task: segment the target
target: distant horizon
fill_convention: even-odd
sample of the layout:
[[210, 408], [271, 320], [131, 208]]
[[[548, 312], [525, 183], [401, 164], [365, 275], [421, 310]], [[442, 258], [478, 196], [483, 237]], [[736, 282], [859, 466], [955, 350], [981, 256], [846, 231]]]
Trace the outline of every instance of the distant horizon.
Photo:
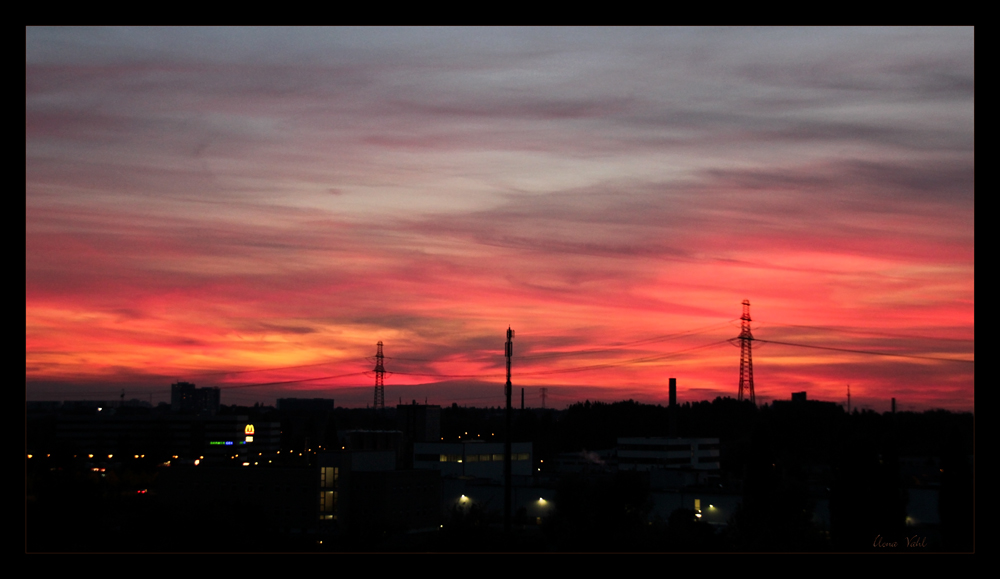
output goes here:
[[[301, 392], [290, 395], [281, 395], [271, 398], [248, 395], [241, 402], [226, 402], [224, 387], [219, 406], [253, 406], [258, 403], [262, 406], [277, 407], [278, 398], [317, 399], [334, 400], [336, 407], [350, 409], [371, 409], [374, 386], [364, 387], [354, 387], [350, 400], [356, 400], [353, 404], [344, 405], [337, 396], [320, 393], [313, 395]], [[494, 403], [485, 403], [482, 398], [460, 400], [436, 401], [428, 396], [426, 402], [424, 397], [417, 398], [398, 395], [390, 401], [390, 390], [387, 386], [386, 408], [394, 408], [415, 403], [449, 407], [454, 403], [461, 407], [484, 408], [503, 408], [505, 404], [502, 393], [503, 385], [482, 385], [494, 386], [501, 390]], [[664, 391], [662, 399], [638, 399], [634, 396], [615, 399], [590, 397], [569, 402], [561, 401], [557, 407], [551, 401], [551, 393], [547, 398], [545, 409], [564, 410], [573, 405], [587, 402], [609, 404], [632, 401], [641, 404], [669, 406], [669, 395]], [[941, 410], [960, 413], [975, 413], [975, 408], [946, 407], [922, 407], [897, 398], [896, 403], [896, 412], [923, 412]], [[884, 400], [876, 399], [856, 400], [852, 393], [851, 410], [869, 410], [882, 413], [891, 411], [891, 397]], [[119, 396], [112, 395], [106, 397], [29, 399], [25, 402], [57, 402], [102, 401], [113, 403], [119, 402]], [[159, 404], [170, 404], [169, 387], [165, 397], [159, 397], [163, 392], [154, 393], [153, 401], [149, 402], [149, 392], [144, 398], [126, 393], [125, 402], [136, 400], [149, 403], [155, 408]], [[525, 410], [543, 410], [536, 388], [525, 387]], [[737, 399], [735, 394], [719, 394], [705, 399], [683, 399], [679, 388], [677, 404], [711, 402], [718, 398]], [[769, 405], [777, 401], [791, 401], [791, 391], [784, 397], [757, 396], [757, 406]], [[807, 392], [807, 400], [834, 403], [846, 409], [846, 401], [822, 399], [809, 396], [808, 390], [797, 390]], [[516, 385], [511, 407], [520, 411], [520, 390]], [[369, 400], [365, 402], [358, 402], [361, 389]], [[534, 403], [528, 402], [534, 394]], [[212, 387], [196, 384], [196, 387]], [[581, 387], [574, 387], [577, 392]]]

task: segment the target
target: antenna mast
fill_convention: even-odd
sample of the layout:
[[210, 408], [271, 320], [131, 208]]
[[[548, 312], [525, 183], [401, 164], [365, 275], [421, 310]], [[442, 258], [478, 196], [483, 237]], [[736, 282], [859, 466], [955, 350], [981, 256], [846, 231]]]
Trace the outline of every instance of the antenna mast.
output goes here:
[[376, 412], [384, 408], [384, 374], [385, 372], [383, 363], [384, 359], [383, 354], [383, 344], [380, 340], [377, 344], [376, 365], [374, 370], [375, 374], [374, 408]]
[[511, 397], [512, 392], [511, 375], [512, 340], [515, 332], [509, 327], [507, 331], [507, 340], [505, 344], [506, 370], [505, 396], [506, 400], [506, 426], [504, 452], [504, 532], [509, 533], [511, 529], [511, 505], [512, 483], [511, 479], [512, 469], [511, 461], [512, 431], [512, 420]]

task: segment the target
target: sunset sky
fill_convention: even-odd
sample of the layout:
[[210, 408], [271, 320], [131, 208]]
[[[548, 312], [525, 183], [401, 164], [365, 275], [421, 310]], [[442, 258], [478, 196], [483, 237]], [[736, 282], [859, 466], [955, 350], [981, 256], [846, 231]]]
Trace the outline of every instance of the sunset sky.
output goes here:
[[29, 400], [118, 399], [169, 400], [169, 385], [179, 380], [222, 388], [222, 404], [273, 404], [278, 397], [326, 397], [357, 408], [373, 402], [375, 343], [385, 343], [385, 401], [502, 406], [505, 331], [514, 328], [513, 382], [517, 406], [524, 387], [526, 405], [560, 407], [582, 400], [666, 402], [668, 377], [677, 377], [681, 403], [737, 395], [741, 301], [751, 302], [755, 388], [758, 403], [789, 399], [794, 391], [844, 404], [849, 383], [854, 407], [886, 411], [893, 396], [900, 410], [974, 409], [974, 36], [973, 28], [625, 28], [293, 28], [27, 28], [26, 33], [26, 395]]

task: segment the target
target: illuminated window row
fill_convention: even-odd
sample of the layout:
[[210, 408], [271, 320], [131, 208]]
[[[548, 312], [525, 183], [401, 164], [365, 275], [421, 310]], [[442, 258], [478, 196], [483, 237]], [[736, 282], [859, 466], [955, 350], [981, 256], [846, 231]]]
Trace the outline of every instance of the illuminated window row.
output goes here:
[[[495, 461], [502, 462], [505, 456], [501, 453], [494, 453], [492, 454], [478, 454], [468, 455], [464, 458], [465, 462], [491, 462]], [[463, 456], [458, 454], [442, 454], [438, 456], [438, 462], [463, 462]], [[530, 460], [530, 453], [511, 453], [511, 459], [515, 461], [526, 461]], [[423, 459], [426, 455], [418, 455], [417, 460]]]

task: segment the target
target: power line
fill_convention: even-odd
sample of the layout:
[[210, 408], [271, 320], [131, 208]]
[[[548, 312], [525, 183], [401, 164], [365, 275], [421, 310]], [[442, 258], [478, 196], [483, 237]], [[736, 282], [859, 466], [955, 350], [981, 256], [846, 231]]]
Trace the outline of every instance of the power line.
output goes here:
[[337, 375], [333, 375], [302, 379], [251, 384], [227, 385], [215, 386], [221, 389], [238, 389], [263, 386], [279, 385], [315, 381], [362, 375], [366, 373], [362, 371], [363, 372], [359, 372]]
[[[682, 337], [702, 334], [725, 326], [740, 318], [733, 319], [675, 333], [650, 337], [622, 344], [600, 348], [594, 348], [582, 350], [553, 352], [549, 353], [525, 356], [518, 356], [518, 360], [533, 360], [567, 356], [592, 354], [623, 349], [634, 346], [671, 340]], [[422, 362], [437, 362], [437, 359], [423, 359], [391, 356], [385, 356], [385, 360], [392, 360]], [[374, 356], [367, 359], [374, 360]]]
[[616, 367], [638, 364], [666, 359], [688, 352], [728, 343], [728, 339], [720, 341], [693, 347], [665, 354], [632, 359], [623, 361], [560, 369], [543, 371], [521, 373], [522, 376], [535, 376], [575, 372]]
[[803, 344], [766, 340], [757, 338], [753, 341], [783, 345], [826, 350], [875, 355], [929, 360], [950, 362], [954, 362], [974, 364], [974, 360], [966, 360], [951, 358], [947, 358], [906, 354], [892, 353], [850, 349]]
[[[518, 360], [529, 360], [544, 359], [565, 356], [586, 355], [618, 350], [638, 345], [649, 344], [675, 339], [686, 336], [698, 335], [724, 326], [734, 320], [725, 321], [676, 333], [651, 337], [613, 346], [602, 348], [541, 354], [532, 356], [519, 356]], [[243, 370], [233, 370], [187, 374], [182, 374], [187, 379], [209, 376], [219, 376], [284, 370], [322, 366], [334, 364], [347, 364], [363, 360], [375, 361], [378, 356], [368, 356], [363, 358], [355, 358], [344, 360], [334, 360], [317, 363]], [[389, 372], [391, 374], [434, 376], [457, 378], [485, 377], [488, 375], [454, 375]], [[417, 359], [413, 358], [384, 356], [384, 359], [392, 360], [422, 362], [435, 362], [440, 361], [435, 359]]]
[[936, 340], [966, 342], [974, 342], [974, 338], [952, 338], [936, 336], [925, 336], [903, 335], [851, 327], [829, 327], [804, 325], [771, 323], [767, 325], [774, 327], [782, 327], [812, 329], [819, 330], [837, 332], [847, 334], [864, 334], [914, 340]]
[[431, 373], [409, 372], [401, 372], [391, 371], [387, 374], [394, 375], [421, 376], [445, 378], [498, 378], [503, 375], [499, 372], [491, 374], [473, 374], [461, 375], [443, 374]]
[[544, 359], [563, 356], [579, 355], [597, 353], [618, 350], [642, 344], [648, 344], [676, 339], [682, 337], [702, 334], [729, 324], [732, 320], [726, 321], [678, 333], [670, 334], [643, 339], [615, 346], [610, 346], [605, 348], [571, 351], [557, 352], [528, 356], [520, 356], [518, 360], [529, 360]]
[[[519, 360], [530, 361], [569, 356], [589, 355], [621, 350], [631, 347], [703, 334], [731, 323], [734, 319], [671, 334], [661, 335], [607, 347], [572, 351], [558, 352], [518, 357]], [[726, 343], [732, 343], [737, 337], [672, 352], [619, 361], [564, 368], [521, 373], [526, 377], [532, 377], [590, 371], [653, 362]], [[948, 362], [975, 364], [972, 360], [833, 347], [753, 338], [755, 342], [851, 353]], [[216, 387], [228, 390], [329, 380], [371, 374], [370, 370], [349, 373], [298, 379], [247, 384], [227, 384]], [[289, 366], [242, 370], [212, 372], [186, 375], [192, 377], [243, 374], [313, 367], [356, 362], [361, 359], [350, 359]], [[933, 339], [921, 336], [905, 336], [855, 328], [843, 328], [782, 324], [771, 324], [775, 326], [812, 329], [832, 332], [870, 334], [907, 339]], [[471, 374], [444, 374], [429, 372], [387, 372], [406, 376], [419, 376], [448, 379], [498, 379], [503, 375], [498, 372]], [[393, 360], [421, 362], [435, 362], [439, 360], [384, 357]], [[951, 341], [973, 341], [959, 338], [938, 338]], [[153, 390], [154, 394], [163, 394], [165, 390]], [[81, 392], [72, 392], [76, 395], [89, 395]], [[143, 395], [148, 394], [149, 390], [143, 390]]]
[[360, 361], [362, 359], [349, 359], [347, 360], [337, 360], [319, 363], [298, 365], [278, 367], [272, 367], [246, 370], [209, 372], [196, 374], [185, 374], [184, 376], [189, 379], [194, 377], [220, 375], [240, 374], [292, 369], [321, 366], [335, 364], [343, 364]]
[[[638, 358], [621, 361], [552, 370], [519, 373], [519, 375], [529, 377], [565, 373], [569, 373], [639, 364], [666, 359], [692, 351], [729, 343], [728, 339], [664, 354]], [[391, 374], [445, 378], [498, 378], [502, 375], [498, 372], [494, 373], [472, 374], [457, 375], [449, 374], [410, 372], [387, 372]]]

